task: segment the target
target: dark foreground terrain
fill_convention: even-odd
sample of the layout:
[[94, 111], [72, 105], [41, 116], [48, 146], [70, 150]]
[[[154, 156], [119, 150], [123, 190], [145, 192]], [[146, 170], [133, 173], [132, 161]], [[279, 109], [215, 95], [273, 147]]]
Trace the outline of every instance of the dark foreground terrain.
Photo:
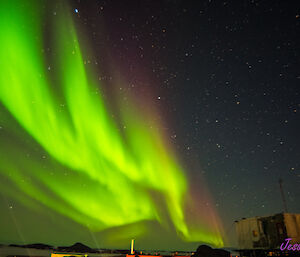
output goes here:
[[[94, 249], [87, 246], [81, 243], [76, 243], [70, 246], [59, 246], [57, 247], [45, 244], [38, 243], [36, 244], [18, 245], [14, 244], [8, 245], [0, 245], [0, 257], [50, 257], [51, 253], [55, 252], [58, 253], [63, 253], [86, 254], [92, 257], [118, 257], [116, 256], [124, 257], [130, 253], [129, 250], [107, 249]], [[164, 256], [164, 257], [177, 255], [178, 256], [184, 256], [205, 257], [211, 256], [212, 257], [230, 257], [230, 252], [225, 250], [219, 249], [213, 249], [210, 247], [205, 245], [201, 245], [195, 252], [179, 252], [181, 251], [174, 252], [170, 252], [158, 251], [158, 253], [148, 252], [143, 250], [143, 254]], [[137, 257], [139, 255], [134, 255]]]

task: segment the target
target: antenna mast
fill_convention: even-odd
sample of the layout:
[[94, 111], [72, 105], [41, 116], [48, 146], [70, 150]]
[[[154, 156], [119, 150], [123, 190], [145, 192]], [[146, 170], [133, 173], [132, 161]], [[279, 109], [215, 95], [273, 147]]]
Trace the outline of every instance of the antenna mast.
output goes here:
[[283, 186], [282, 185], [283, 181], [280, 177], [279, 182], [280, 190], [282, 198], [284, 208], [284, 212], [288, 213], [286, 212], [289, 212], [287, 210], [287, 206], [286, 201], [284, 195]]

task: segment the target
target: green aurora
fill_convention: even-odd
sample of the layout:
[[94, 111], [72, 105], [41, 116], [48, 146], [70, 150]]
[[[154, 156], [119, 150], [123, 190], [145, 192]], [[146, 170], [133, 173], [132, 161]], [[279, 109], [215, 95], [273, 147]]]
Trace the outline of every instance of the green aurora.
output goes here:
[[[58, 16], [51, 23], [54, 32], [51, 36], [52, 51], [56, 53], [54, 62], [56, 70], [49, 72], [46, 64], [49, 58], [45, 50], [44, 33], [44, 12], [36, 2], [28, 1], [24, 4], [17, 1], [1, 1], [0, 6], [0, 58], [1, 62], [0, 91], [0, 118], [17, 138], [26, 134], [26, 139], [19, 143], [0, 137], [0, 177], [10, 181], [15, 188], [0, 182], [1, 190], [4, 194], [16, 199], [29, 208], [38, 209], [37, 202], [69, 218], [93, 231], [100, 231], [111, 228], [131, 225], [132, 232], [128, 233], [128, 228], [123, 232], [135, 237], [148, 232], [139, 222], [155, 220], [167, 228], [169, 219], [180, 237], [187, 241], [199, 241], [218, 246], [224, 245], [218, 223], [202, 221], [201, 226], [191, 226], [187, 221], [184, 210], [188, 192], [188, 183], [183, 171], [176, 158], [165, 142], [164, 137], [150, 115], [139, 112], [131, 106], [123, 107], [118, 116], [120, 120], [116, 121], [98, 90], [100, 86], [93, 77], [92, 72], [86, 70], [78, 39], [70, 15]], [[24, 148], [35, 148], [38, 144], [50, 156], [40, 161], [25, 155]], [[120, 129], [119, 123], [126, 124], [126, 129]], [[167, 216], [160, 210], [164, 204]], [[17, 122], [20, 127], [12, 126]], [[9, 120], [3, 116], [12, 116]]]

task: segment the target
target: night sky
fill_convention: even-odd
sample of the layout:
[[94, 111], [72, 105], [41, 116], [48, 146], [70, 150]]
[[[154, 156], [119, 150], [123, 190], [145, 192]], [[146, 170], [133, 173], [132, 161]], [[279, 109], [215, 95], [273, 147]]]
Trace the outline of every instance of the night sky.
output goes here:
[[[195, 194], [201, 194], [203, 187], [208, 192], [198, 205], [211, 205], [223, 225], [226, 246], [236, 246], [234, 221], [246, 217], [275, 214], [283, 211], [283, 204], [280, 193], [278, 180], [282, 178], [288, 212], [300, 213], [300, 142], [299, 138], [300, 124], [300, 4], [295, 1], [147, 1], [83, 1], [69, 1], [66, 9], [61, 8], [61, 4], [41, 3], [46, 18], [44, 24], [44, 45], [49, 59], [53, 60], [59, 55], [52, 48], [53, 40], [50, 35], [49, 22], [68, 12], [72, 18], [83, 53], [84, 66], [91, 70], [101, 86], [102, 96], [112, 113], [118, 113], [117, 95], [122, 95], [122, 103], [133, 101], [141, 111], [155, 113], [155, 121], [160, 124], [167, 145], [175, 154], [186, 175], [189, 186]], [[5, 230], [0, 236], [0, 243], [40, 242], [61, 245], [80, 241], [91, 246], [124, 247], [124, 243], [101, 243], [104, 235], [90, 232], [81, 225], [45, 206], [40, 207], [38, 213], [32, 208], [13, 197], [17, 193], [0, 190], [0, 226]], [[16, 145], [33, 160], [41, 159], [39, 170], [56, 167], [55, 158], [35, 141], [17, 121], [0, 99], [0, 149], [12, 144]], [[137, 247], [152, 249], [158, 248], [171, 249], [195, 249], [199, 242], [187, 243], [174, 236], [175, 231], [168, 232], [164, 238], [158, 239], [162, 229], [153, 224], [151, 232], [137, 242]], [[19, 153], [0, 164], [2, 184], [6, 182], [5, 167], [21, 158]], [[46, 67], [49, 72], [55, 72], [55, 62], [50, 60]], [[53, 92], [57, 91], [56, 76], [52, 74]], [[44, 158], [53, 160], [43, 164]], [[117, 114], [111, 118], [118, 120]], [[199, 208], [199, 212], [206, 210]]]

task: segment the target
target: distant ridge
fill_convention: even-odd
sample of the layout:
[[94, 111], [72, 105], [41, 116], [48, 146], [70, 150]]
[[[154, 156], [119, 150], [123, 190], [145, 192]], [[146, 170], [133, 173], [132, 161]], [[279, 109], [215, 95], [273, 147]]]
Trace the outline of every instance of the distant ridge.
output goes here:
[[42, 249], [54, 249], [54, 247], [50, 245], [39, 243], [34, 244], [20, 245], [15, 244], [11, 244], [8, 246], [17, 247], [27, 248]]
[[87, 253], [85, 252], [92, 253], [97, 253], [98, 251], [87, 246], [81, 243], [78, 242], [70, 246], [59, 246], [57, 247], [45, 244], [40, 243], [21, 245], [15, 244], [11, 244], [8, 246], [13, 247], [27, 248], [40, 249], [47, 249], [65, 252], [70, 252]]

